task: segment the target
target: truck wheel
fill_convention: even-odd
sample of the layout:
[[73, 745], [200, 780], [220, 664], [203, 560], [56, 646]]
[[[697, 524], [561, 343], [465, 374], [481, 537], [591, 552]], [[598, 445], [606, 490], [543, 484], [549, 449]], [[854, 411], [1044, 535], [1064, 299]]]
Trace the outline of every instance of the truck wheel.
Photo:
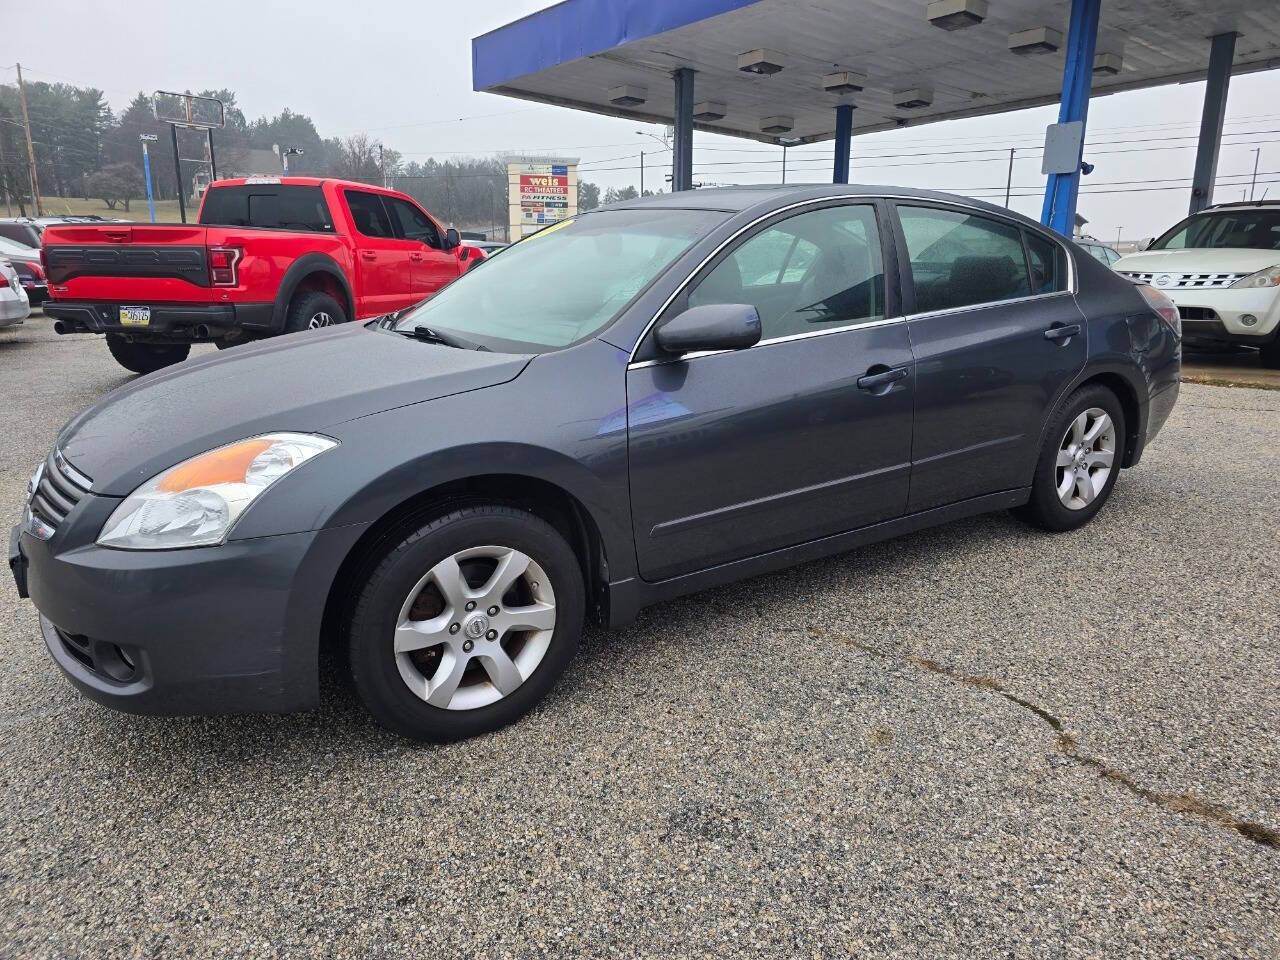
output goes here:
[[135, 373], [146, 374], [183, 361], [189, 356], [190, 344], [165, 344], [130, 342], [121, 336], [108, 334], [106, 338], [109, 352], [121, 366]]
[[283, 333], [292, 333], [310, 329], [317, 329], [345, 322], [349, 319], [342, 305], [330, 295], [319, 291], [311, 291], [298, 296], [289, 306]]

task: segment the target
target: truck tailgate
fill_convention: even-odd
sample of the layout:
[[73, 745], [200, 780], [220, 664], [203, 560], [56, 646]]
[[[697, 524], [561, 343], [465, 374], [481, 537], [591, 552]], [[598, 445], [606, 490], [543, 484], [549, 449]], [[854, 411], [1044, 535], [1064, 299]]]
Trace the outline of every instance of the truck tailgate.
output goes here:
[[62, 225], [47, 227], [43, 239], [43, 251], [51, 294], [57, 299], [78, 300], [196, 302], [210, 300], [206, 244], [207, 227], [196, 225], [164, 225], [123, 223], [106, 225]]

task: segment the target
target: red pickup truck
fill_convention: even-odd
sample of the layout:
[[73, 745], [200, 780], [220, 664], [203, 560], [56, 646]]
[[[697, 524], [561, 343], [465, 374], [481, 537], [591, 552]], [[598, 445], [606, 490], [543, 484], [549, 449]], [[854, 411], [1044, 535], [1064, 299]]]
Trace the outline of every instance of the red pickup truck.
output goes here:
[[170, 225], [127, 223], [51, 226], [44, 231], [42, 251], [51, 299], [43, 306], [59, 334], [104, 333], [111, 353], [122, 366], [141, 374], [184, 360], [195, 342], [213, 342], [222, 347], [263, 337], [391, 313], [427, 298], [486, 256], [482, 250], [462, 244], [455, 229], [445, 229], [406, 195], [360, 183], [301, 177], [275, 178], [255, 177], [214, 182], [206, 191], [196, 224]]

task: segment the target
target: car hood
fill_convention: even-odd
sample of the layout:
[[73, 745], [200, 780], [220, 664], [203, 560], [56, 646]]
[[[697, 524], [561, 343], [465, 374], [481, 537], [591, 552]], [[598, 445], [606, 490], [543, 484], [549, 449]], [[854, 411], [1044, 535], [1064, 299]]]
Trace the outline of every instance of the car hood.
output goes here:
[[302, 332], [202, 357], [136, 380], [114, 391], [72, 419], [62, 430], [58, 444], [68, 462], [92, 479], [92, 492], [122, 497], [166, 468], [212, 448], [258, 434], [277, 431], [324, 432], [326, 428], [378, 412], [511, 381], [524, 369], [531, 357], [461, 349], [420, 342], [392, 333], [349, 324], [327, 330]]
[[1280, 251], [1243, 248], [1215, 248], [1207, 249], [1148, 250], [1123, 257], [1112, 265], [1114, 270], [1128, 272], [1160, 272], [1253, 273], [1267, 268], [1280, 262]]

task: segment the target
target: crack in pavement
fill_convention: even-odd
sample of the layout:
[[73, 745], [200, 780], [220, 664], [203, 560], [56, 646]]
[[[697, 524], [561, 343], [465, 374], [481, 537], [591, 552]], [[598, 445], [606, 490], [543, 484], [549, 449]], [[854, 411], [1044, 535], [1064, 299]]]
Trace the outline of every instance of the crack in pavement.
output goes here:
[[1056, 749], [1074, 762], [1095, 772], [1101, 779], [1119, 785], [1135, 796], [1171, 813], [1195, 816], [1236, 832], [1250, 841], [1272, 849], [1280, 849], [1280, 830], [1236, 817], [1225, 805], [1199, 798], [1190, 793], [1165, 793], [1139, 784], [1126, 772], [1109, 765], [1103, 760], [1081, 751], [1077, 739], [1065, 729], [1061, 719], [1042, 707], [1008, 690], [996, 678], [964, 673], [931, 659], [912, 655], [901, 656], [844, 634], [835, 634], [809, 629], [808, 633], [815, 639], [835, 640], [879, 658], [898, 661], [963, 684], [994, 693], [1034, 715], [1054, 732]]

